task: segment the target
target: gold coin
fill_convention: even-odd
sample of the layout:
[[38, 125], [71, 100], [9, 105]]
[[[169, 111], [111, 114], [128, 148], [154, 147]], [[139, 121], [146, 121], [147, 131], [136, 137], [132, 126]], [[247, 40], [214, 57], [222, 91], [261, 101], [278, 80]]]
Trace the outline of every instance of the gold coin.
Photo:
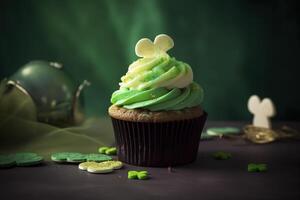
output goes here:
[[272, 142], [278, 139], [279, 137], [278, 133], [272, 130], [267, 128], [257, 127], [256, 127], [252, 125], [249, 125], [245, 126], [243, 130], [244, 130], [245, 135], [247, 139], [255, 143], [261, 144], [268, 143]]

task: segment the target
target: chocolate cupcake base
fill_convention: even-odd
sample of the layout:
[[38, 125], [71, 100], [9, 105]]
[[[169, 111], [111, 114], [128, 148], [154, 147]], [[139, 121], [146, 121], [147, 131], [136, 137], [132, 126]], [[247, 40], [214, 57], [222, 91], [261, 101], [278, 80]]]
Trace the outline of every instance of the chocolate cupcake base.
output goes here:
[[198, 148], [201, 134], [203, 128], [208, 114], [204, 112], [201, 116], [193, 118], [174, 121], [158, 122], [138, 122], [123, 120], [112, 117], [115, 137], [118, 150], [118, 156], [119, 160], [129, 164], [141, 166], [156, 167], [164, 167], [187, 164], [194, 161], [197, 157]]

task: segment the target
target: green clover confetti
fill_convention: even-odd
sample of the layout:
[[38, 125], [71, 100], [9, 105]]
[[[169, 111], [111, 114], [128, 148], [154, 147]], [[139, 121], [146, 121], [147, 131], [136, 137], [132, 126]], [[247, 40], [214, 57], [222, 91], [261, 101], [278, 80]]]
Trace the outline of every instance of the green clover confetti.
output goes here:
[[212, 157], [213, 156], [216, 160], [227, 160], [231, 158], [233, 156], [229, 153], [228, 153], [221, 151], [220, 151], [213, 153]]
[[109, 147], [104, 146], [106, 147], [101, 147], [98, 149], [99, 153], [104, 154], [105, 154], [106, 150], [110, 149], [109, 148]]
[[109, 155], [116, 155], [117, 153], [117, 148], [115, 147], [111, 147], [103, 146], [105, 147], [101, 147], [98, 149], [99, 153]]
[[265, 164], [260, 164], [250, 163], [247, 168], [248, 172], [263, 172], [267, 171], [267, 165]]
[[144, 180], [149, 179], [149, 175], [147, 171], [128, 171], [128, 179], [132, 179], [130, 180], [135, 179]]
[[110, 156], [103, 154], [96, 153], [86, 154], [75, 152], [59, 152], [51, 155], [51, 160], [55, 162], [62, 163], [68, 162], [69, 163], [81, 163], [87, 161], [91, 161], [100, 162], [112, 160], [112, 159]]
[[37, 165], [43, 162], [43, 157], [40, 156], [34, 153], [22, 152], [20, 153], [19, 153], [8, 155], [0, 155], [0, 168], [5, 168], [17, 166], [22, 166], [20, 167], [27, 166], [32, 166]]

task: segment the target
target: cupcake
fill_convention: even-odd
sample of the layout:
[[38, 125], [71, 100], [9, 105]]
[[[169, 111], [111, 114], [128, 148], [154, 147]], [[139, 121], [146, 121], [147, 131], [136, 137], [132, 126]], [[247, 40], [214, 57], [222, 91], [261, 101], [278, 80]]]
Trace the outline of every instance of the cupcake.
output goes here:
[[202, 109], [200, 105], [203, 100], [203, 90], [200, 85], [193, 81], [193, 73], [191, 67], [186, 63], [169, 56], [167, 53], [174, 45], [173, 39], [164, 34], [157, 36], [153, 43], [150, 39], [144, 38], [138, 41], [135, 48], [136, 55], [140, 58], [129, 66], [128, 71], [121, 79], [120, 88], [112, 94], [111, 101], [112, 104], [108, 111], [112, 120], [118, 153], [119, 160], [131, 164], [141, 166], [159, 167], [180, 165], [192, 162], [196, 160], [201, 133], [206, 120], [207, 114]]

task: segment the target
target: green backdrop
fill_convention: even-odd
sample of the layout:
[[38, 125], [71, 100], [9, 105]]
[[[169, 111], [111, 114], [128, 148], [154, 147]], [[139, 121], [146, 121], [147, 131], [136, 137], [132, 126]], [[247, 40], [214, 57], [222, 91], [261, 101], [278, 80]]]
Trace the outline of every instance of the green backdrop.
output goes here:
[[202, 85], [205, 91], [205, 98], [203, 106], [207, 111], [211, 120], [247, 120], [251, 118], [246, 107], [248, 97], [252, 94], [257, 94], [262, 97], [269, 97], [273, 99], [277, 107], [278, 114], [277, 119], [292, 120], [300, 120], [299, 69], [299, 20], [296, 1], [217, 1], [131, 0], [28, 0], [24, 1], [10, 0], [0, 0], [0, 78], [10, 76], [21, 66], [31, 60], [40, 59], [62, 62], [66, 70], [79, 82], [86, 79], [93, 83], [85, 92], [86, 110], [90, 116], [98, 116], [105, 115], [108, 107], [111, 93], [117, 89], [120, 77], [127, 71], [127, 66], [137, 58], [134, 52], [135, 43], [142, 37], [154, 38], [158, 33], [166, 33], [173, 37], [176, 46], [169, 53], [178, 59], [188, 62], [193, 68], [196, 81]]

